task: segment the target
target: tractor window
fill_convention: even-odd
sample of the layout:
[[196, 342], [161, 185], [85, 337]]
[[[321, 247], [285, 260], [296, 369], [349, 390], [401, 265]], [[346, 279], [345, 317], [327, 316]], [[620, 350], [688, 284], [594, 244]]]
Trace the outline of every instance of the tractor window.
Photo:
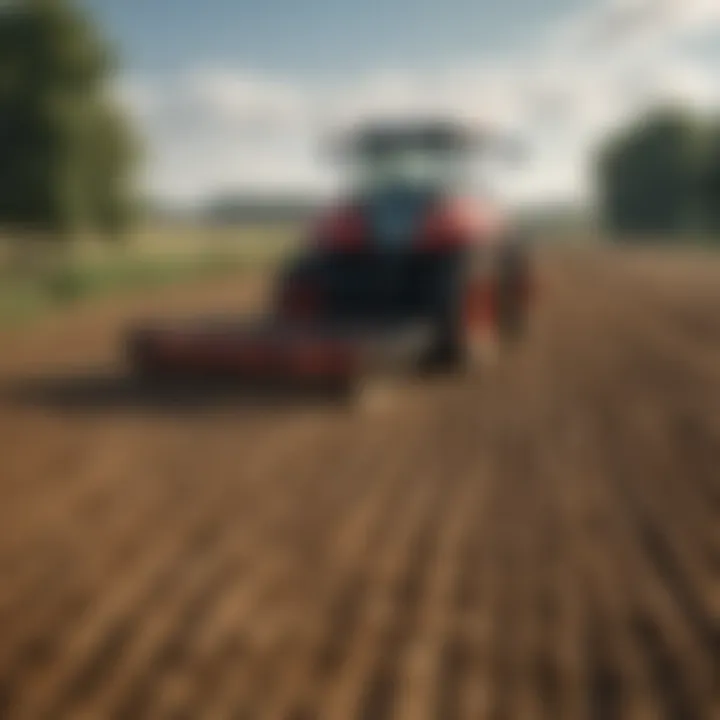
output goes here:
[[363, 190], [371, 192], [381, 191], [392, 188], [403, 188], [429, 190], [454, 189], [463, 184], [466, 174], [466, 168], [463, 159], [453, 152], [429, 152], [421, 148], [400, 148], [358, 158], [355, 166], [356, 185]]
[[467, 183], [471, 173], [471, 148], [459, 138], [450, 133], [401, 131], [372, 133], [360, 140], [353, 149], [351, 160], [356, 187], [371, 192], [393, 189], [429, 190], [455, 190]]

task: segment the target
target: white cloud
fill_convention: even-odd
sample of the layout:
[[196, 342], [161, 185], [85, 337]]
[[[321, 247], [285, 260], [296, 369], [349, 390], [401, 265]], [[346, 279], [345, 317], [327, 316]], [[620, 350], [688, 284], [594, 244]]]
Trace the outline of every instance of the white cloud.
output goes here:
[[[611, 62], [623, 61], [626, 57], [661, 48], [690, 36], [700, 36], [717, 30], [720, 19], [720, 4], [715, 0], [606, 0], [559, 23], [550, 40], [562, 52], [579, 53], [586, 56], [604, 56]], [[612, 57], [606, 57], [611, 51]]]
[[716, 78], [720, 69], [688, 51], [688, 44], [697, 38], [720, 37], [720, 0], [607, 0], [553, 24], [535, 49], [471, 66], [435, 73], [398, 69], [332, 86], [264, 76], [231, 67], [202, 68], [168, 77], [127, 80], [119, 86], [119, 96], [131, 108], [146, 136], [149, 150], [147, 182], [154, 194], [191, 201], [221, 189], [326, 188], [330, 183], [327, 171], [317, 160], [317, 147], [326, 129], [370, 116], [442, 112], [514, 129], [533, 147], [533, 157], [521, 173], [499, 179], [505, 193], [517, 199], [583, 197], [589, 192], [589, 159], [595, 145], [607, 131], [655, 102], [680, 101], [705, 110], [720, 108], [720, 92]]

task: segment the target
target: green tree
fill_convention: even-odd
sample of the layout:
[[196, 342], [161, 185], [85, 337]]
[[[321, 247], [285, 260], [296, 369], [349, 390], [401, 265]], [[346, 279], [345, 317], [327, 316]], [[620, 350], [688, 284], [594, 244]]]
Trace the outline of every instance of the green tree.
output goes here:
[[667, 236], [698, 230], [703, 226], [703, 210], [701, 186], [703, 167], [703, 126], [694, 116], [676, 109], [665, 109], [656, 112], [612, 138], [602, 151], [599, 164], [599, 181], [603, 216], [610, 230], [620, 234]]
[[132, 170], [135, 153], [128, 125], [111, 100], [108, 90], [113, 68], [112, 56], [93, 24], [70, 0], [26, 0], [7, 3], [0, 9], [0, 189], [0, 225], [12, 225], [65, 234], [86, 228], [116, 233], [128, 220], [132, 194]]
[[706, 159], [703, 186], [703, 198], [704, 214], [707, 220], [707, 230], [714, 235], [720, 235], [720, 121], [709, 129], [705, 155]]

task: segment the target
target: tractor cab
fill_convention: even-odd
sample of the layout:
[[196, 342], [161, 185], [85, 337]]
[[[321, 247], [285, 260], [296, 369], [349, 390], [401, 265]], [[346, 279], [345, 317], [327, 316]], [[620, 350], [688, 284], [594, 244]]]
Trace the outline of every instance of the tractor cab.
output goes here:
[[501, 228], [490, 208], [471, 195], [473, 175], [482, 138], [459, 124], [435, 122], [398, 125], [371, 125], [354, 134], [342, 147], [341, 156], [348, 167], [349, 187], [343, 199], [320, 216], [300, 257], [292, 262], [280, 287], [282, 307], [291, 315], [316, 319], [319, 315], [339, 321], [388, 322], [435, 319], [439, 313], [448, 311], [448, 299], [466, 275], [481, 273]]
[[323, 216], [317, 230], [317, 238], [327, 249], [372, 250], [380, 252], [419, 251], [463, 246], [482, 239], [478, 236], [491, 227], [483, 228], [482, 209], [473, 197], [478, 155], [484, 143], [478, 134], [459, 124], [448, 122], [369, 125], [348, 139], [341, 155], [348, 166], [349, 188], [346, 199]]

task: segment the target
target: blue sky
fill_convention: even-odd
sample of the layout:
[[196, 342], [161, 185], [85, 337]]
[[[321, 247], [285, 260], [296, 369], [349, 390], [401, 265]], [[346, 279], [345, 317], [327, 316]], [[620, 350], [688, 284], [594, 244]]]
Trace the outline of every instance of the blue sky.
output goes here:
[[152, 194], [175, 201], [196, 202], [215, 193], [242, 190], [317, 190], [331, 185], [328, 169], [318, 161], [317, 147], [327, 132], [369, 117], [444, 114], [520, 136], [532, 150], [523, 168], [496, 172], [489, 178], [497, 192], [512, 202], [591, 199], [593, 153], [607, 133], [658, 103], [683, 102], [703, 112], [720, 111], [720, 0], [365, 0], [88, 0], [80, 0], [94, 13], [119, 51], [122, 62], [117, 94], [135, 119], [147, 149], [143, 180]]
[[546, 22], [584, 4], [580, 0], [366, 0], [204, 0], [85, 0], [85, 4], [94, 10], [120, 48], [128, 66], [139, 71], [168, 71], [194, 64], [233, 64], [269, 73], [321, 76], [369, 72], [391, 66], [433, 68], [514, 51], [529, 43]]

